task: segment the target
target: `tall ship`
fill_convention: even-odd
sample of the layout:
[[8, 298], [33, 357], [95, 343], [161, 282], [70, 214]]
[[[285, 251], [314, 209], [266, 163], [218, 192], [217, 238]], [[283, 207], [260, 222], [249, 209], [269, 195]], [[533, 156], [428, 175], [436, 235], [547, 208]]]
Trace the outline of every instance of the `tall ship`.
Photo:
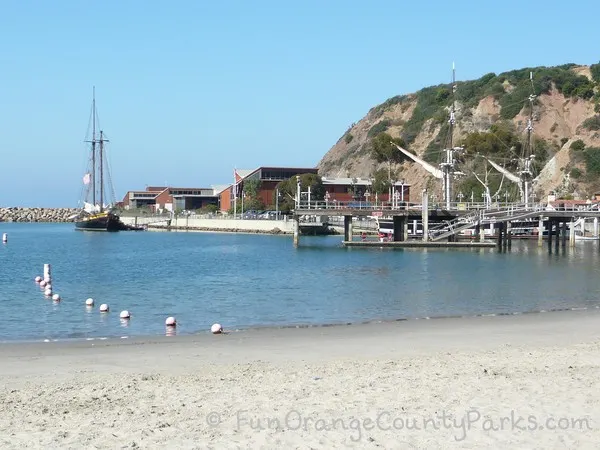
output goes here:
[[[91, 120], [92, 133], [90, 139], [84, 142], [90, 144], [90, 149], [88, 170], [83, 177], [83, 204], [80, 211], [74, 217], [75, 229], [83, 231], [110, 231], [140, 230], [143, 228], [125, 225], [115, 211], [115, 199], [106, 151], [106, 143], [109, 142], [104, 133], [99, 127], [94, 87], [93, 94]], [[107, 198], [109, 193], [111, 197]]]

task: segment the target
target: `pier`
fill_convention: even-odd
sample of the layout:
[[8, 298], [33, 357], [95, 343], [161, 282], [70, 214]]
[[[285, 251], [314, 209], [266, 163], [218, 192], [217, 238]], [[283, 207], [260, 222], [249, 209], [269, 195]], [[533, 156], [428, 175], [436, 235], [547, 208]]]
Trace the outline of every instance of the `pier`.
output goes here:
[[[421, 203], [383, 203], [376, 205], [366, 202], [338, 202], [334, 204], [322, 201], [297, 201], [293, 214], [294, 246], [298, 246], [300, 242], [300, 223], [303, 218], [313, 216], [343, 217], [344, 238], [343, 245], [347, 247], [391, 247], [395, 248], [422, 247], [452, 248], [495, 247], [502, 249], [511, 248], [513, 238], [519, 237], [515, 233], [516, 226], [534, 228], [537, 233], [528, 237], [537, 239], [539, 247], [543, 245], [543, 239], [547, 240], [549, 246], [566, 246], [567, 240], [572, 248], [576, 243], [576, 225], [585, 231], [585, 220], [590, 219], [593, 223], [593, 236], [598, 236], [598, 219], [600, 215], [598, 204], [572, 207], [566, 206], [553, 208], [543, 204], [501, 203], [452, 203], [443, 207], [429, 202], [428, 192], [423, 190]], [[393, 231], [391, 238], [375, 241], [362, 239], [354, 233], [354, 219], [363, 217], [391, 220]], [[458, 240], [468, 230], [472, 231], [467, 240]], [[412, 237], [409, 236], [409, 225], [412, 225]], [[417, 223], [421, 233], [417, 234]]]

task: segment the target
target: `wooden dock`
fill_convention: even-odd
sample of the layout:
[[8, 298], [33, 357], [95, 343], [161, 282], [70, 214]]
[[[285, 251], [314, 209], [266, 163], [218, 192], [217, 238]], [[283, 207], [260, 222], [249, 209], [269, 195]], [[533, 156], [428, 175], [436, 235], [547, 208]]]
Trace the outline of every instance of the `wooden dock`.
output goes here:
[[488, 241], [462, 241], [454, 242], [432, 241], [408, 240], [406, 241], [390, 241], [386, 242], [374, 241], [342, 241], [343, 246], [348, 247], [379, 248], [492, 248], [497, 247], [497, 243]]

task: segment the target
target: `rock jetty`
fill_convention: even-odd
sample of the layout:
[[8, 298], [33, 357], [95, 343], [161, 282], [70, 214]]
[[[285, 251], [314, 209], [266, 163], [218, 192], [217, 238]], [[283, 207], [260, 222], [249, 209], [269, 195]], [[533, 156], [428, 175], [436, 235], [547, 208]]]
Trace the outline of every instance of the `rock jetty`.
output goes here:
[[32, 208], [10, 207], [8, 208], [0, 208], [0, 222], [72, 222], [69, 218], [80, 210], [73, 208]]

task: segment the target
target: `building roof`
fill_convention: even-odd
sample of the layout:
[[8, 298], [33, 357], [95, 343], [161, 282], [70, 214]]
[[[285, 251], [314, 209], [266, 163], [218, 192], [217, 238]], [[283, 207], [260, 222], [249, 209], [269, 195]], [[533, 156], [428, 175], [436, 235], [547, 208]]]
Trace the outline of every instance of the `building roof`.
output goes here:
[[237, 173], [238, 176], [243, 179], [244, 178], [256, 171], [258, 169], [234, 169], [234, 172]]
[[212, 185], [211, 188], [212, 188], [214, 193], [217, 194], [218, 194], [224, 191], [230, 187], [231, 187], [231, 184], [221, 184], [219, 185]]
[[[349, 185], [347, 186], [355, 185], [370, 186], [372, 182], [371, 179], [359, 178], [361, 177], [354, 178], [346, 177], [334, 178], [322, 177], [323, 184], [326, 185]], [[393, 184], [396, 186], [410, 186], [410, 184], [401, 182], [402, 181], [398, 181]]]

